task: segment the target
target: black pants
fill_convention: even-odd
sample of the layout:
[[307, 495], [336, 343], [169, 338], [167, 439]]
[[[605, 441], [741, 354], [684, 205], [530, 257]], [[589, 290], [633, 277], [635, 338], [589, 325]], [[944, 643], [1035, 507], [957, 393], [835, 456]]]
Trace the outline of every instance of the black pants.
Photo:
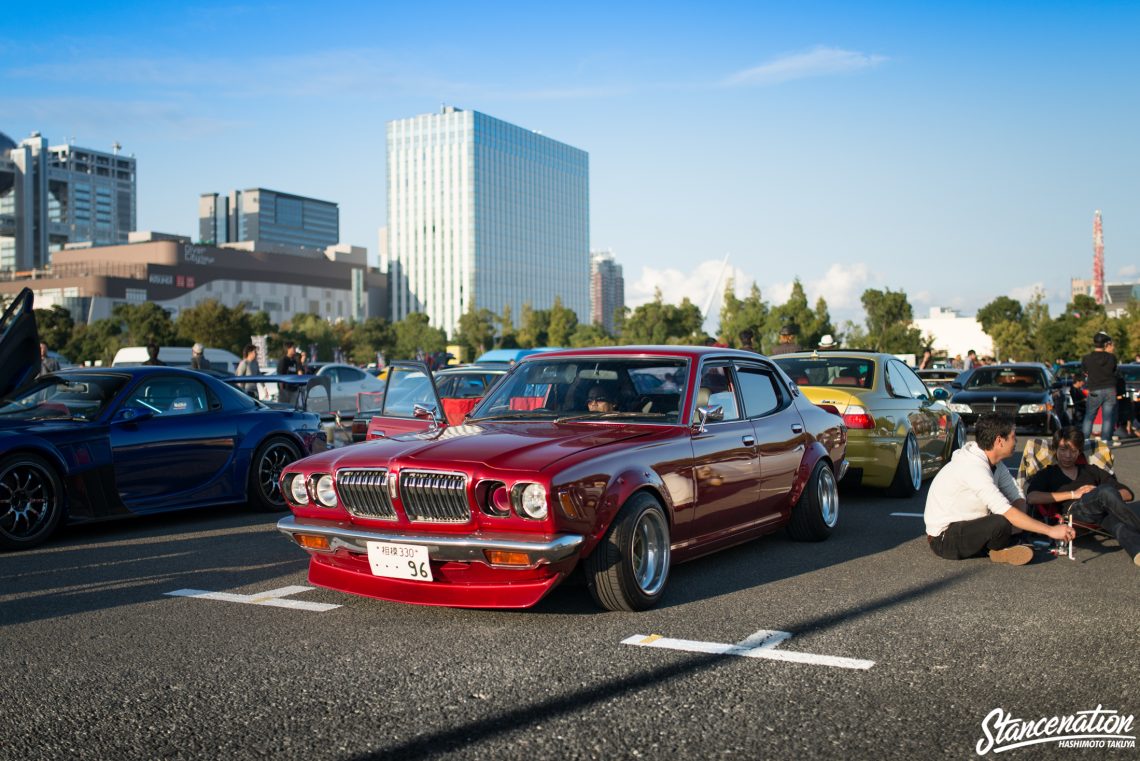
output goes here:
[[1100, 486], [1094, 491], [1084, 495], [1069, 508], [1075, 519], [1091, 523], [1098, 523], [1104, 529], [1115, 536], [1130, 558], [1140, 554], [1140, 506], [1124, 502], [1117, 489], [1111, 486]]
[[940, 537], [929, 537], [930, 548], [937, 555], [943, 558], [956, 560], [984, 555], [990, 550], [996, 550], [1008, 547], [1011, 543], [1012, 524], [1003, 516], [992, 514], [973, 520], [951, 523]]

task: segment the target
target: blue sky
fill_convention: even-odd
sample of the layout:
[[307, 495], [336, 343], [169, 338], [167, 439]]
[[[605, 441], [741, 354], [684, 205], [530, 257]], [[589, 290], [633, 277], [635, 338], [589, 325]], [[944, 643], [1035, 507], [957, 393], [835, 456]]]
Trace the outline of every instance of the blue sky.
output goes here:
[[823, 294], [837, 319], [862, 318], [858, 297], [868, 287], [904, 289], [920, 318], [933, 306], [956, 306], [967, 314], [1001, 294], [1024, 298], [1041, 287], [1055, 315], [1068, 299], [1069, 278], [1091, 276], [1093, 211], [1103, 210], [1108, 280], [1140, 280], [1140, 89], [1140, 5], [1133, 3], [580, 3], [545, 7], [538, 4], [380, 3], [56, 3], [48, 14], [8, 14], [0, 45], [0, 130], [18, 140], [37, 129], [52, 141], [106, 150], [116, 140], [139, 160], [139, 228], [195, 235], [198, 194], [261, 186], [338, 202], [343, 240], [377, 252], [378, 229], [385, 224], [385, 122], [452, 105], [485, 112], [586, 150], [590, 154], [591, 244], [613, 250], [625, 269], [628, 302], [638, 304], [660, 286], [668, 301], [687, 295], [703, 307], [727, 256], [739, 289], [756, 282], [767, 300], [780, 304], [797, 276], [812, 299]]

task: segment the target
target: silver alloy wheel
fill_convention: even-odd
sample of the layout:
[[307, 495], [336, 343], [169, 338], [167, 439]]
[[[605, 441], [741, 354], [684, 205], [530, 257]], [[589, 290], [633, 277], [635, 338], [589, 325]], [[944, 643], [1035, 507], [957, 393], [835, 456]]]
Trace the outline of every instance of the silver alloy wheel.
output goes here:
[[917, 443], [911, 435], [906, 439], [904, 455], [907, 459], [907, 463], [912, 484], [915, 492], [921, 488], [922, 475], [922, 468], [921, 455], [918, 449]]
[[822, 521], [830, 528], [834, 528], [837, 522], [839, 505], [837, 486], [831, 467], [825, 465], [819, 472], [819, 477], [817, 481], [817, 499]]
[[0, 533], [15, 540], [22, 540], [35, 535], [47, 525], [59, 500], [52, 478], [40, 465], [25, 461], [18, 461], [0, 473]]
[[258, 483], [261, 493], [266, 500], [275, 504], [284, 505], [284, 500], [280, 491], [279, 480], [284, 467], [296, 460], [296, 453], [292, 445], [283, 441], [277, 441], [263, 451], [257, 465]]
[[633, 576], [640, 590], [647, 595], [655, 595], [661, 591], [667, 578], [670, 561], [670, 550], [667, 527], [664, 516], [659, 510], [645, 510], [640, 516], [633, 532], [631, 550], [631, 557]]

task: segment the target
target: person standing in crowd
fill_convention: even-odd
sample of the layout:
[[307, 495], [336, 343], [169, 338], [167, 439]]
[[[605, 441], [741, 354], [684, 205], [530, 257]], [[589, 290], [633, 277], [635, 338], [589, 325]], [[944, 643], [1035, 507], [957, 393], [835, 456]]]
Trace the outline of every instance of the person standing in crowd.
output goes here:
[[793, 323], [787, 323], [779, 330], [778, 342], [777, 346], [773, 347], [770, 356], [774, 356], [801, 351], [801, 348], [797, 341], [798, 333], [798, 327]]
[[1091, 439], [1093, 423], [1098, 409], [1102, 414], [1102, 421], [1100, 439], [1118, 446], [1120, 440], [1113, 437], [1115, 422], [1117, 361], [1114, 352], [1113, 338], [1101, 330], [1093, 336], [1094, 349], [1082, 358], [1082, 366], [1085, 372], [1088, 395], [1086, 412], [1082, 427], [1082, 432], [1086, 440]]
[[38, 377], [50, 373], [60, 371], [60, 366], [58, 360], [48, 355], [48, 347], [46, 343], [41, 342], [40, 347], [41, 369]]
[[146, 348], [148, 356], [148, 359], [142, 363], [143, 365], [160, 366], [165, 366], [166, 363], [159, 359], [159, 346], [152, 342], [147, 344]]
[[195, 343], [192, 348], [190, 367], [196, 370], [209, 370], [211, 366], [209, 361], [204, 355], [204, 346], [200, 343]]
[[824, 334], [821, 338], [818, 348], [820, 350], [832, 350], [836, 349], [838, 345], [834, 338], [831, 334]]
[[928, 348], [924, 349], [922, 357], [919, 362], [918, 369], [930, 369], [933, 362], [932, 354], [931, 350]]
[[750, 329], [743, 329], [738, 335], [740, 347], [743, 351], [758, 352], [754, 345], [754, 332]]
[[[281, 376], [302, 374], [301, 367], [297, 355], [297, 349], [295, 343], [288, 340], [285, 344], [285, 352], [277, 364], [276, 373]], [[278, 397], [281, 402], [288, 404], [292, 404], [296, 402], [299, 393], [297, 389], [287, 385], [279, 384]]]
[[1068, 525], [1050, 526], [1025, 514], [1026, 502], [1003, 460], [1012, 455], [1016, 447], [1016, 436], [1013, 417], [1003, 413], [986, 413], [979, 416], [975, 430], [975, 439], [953, 454], [951, 460], [936, 476], [929, 489], [924, 511], [927, 539], [931, 550], [941, 558], [955, 560], [988, 555], [992, 562], [1023, 566], [1032, 560], [1033, 550], [1030, 546], [1013, 544], [1014, 529], [1039, 533], [1059, 541], [1066, 541], [1075, 538], [1075, 531]]
[[1073, 378], [1072, 382], [1067, 391], [1069, 395], [1071, 405], [1070, 422], [1073, 425], [1082, 425], [1085, 415], [1087, 404], [1087, 394], [1084, 387], [1085, 383], [1085, 379], [1083, 375], [1078, 374]]
[[970, 349], [967, 354], [962, 366], [963, 371], [971, 370], [978, 365], [977, 355], [974, 349]]
[[[261, 374], [257, 357], [257, 347], [252, 344], [247, 344], [243, 351], [243, 358], [238, 364], [235, 373], [238, 376], [260, 376]], [[257, 384], [253, 383], [241, 384], [246, 393], [254, 398], [258, 398]]]

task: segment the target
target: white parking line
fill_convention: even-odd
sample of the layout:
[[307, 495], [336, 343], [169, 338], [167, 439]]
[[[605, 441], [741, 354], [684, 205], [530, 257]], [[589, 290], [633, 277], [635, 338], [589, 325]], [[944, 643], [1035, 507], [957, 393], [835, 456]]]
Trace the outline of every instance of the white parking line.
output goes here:
[[868, 670], [874, 665], [874, 661], [774, 649], [780, 644], [794, 636], [788, 632], [769, 630], [760, 630], [735, 645], [668, 638], [658, 635], [634, 635], [623, 640], [622, 644], [646, 647], [670, 649], [711, 654], [731, 655], [851, 669]]
[[892, 512], [889, 516], [898, 517], [913, 517], [920, 518], [925, 517], [923, 513], [894, 512]]
[[341, 607], [340, 605], [287, 599], [282, 598], [312, 590], [312, 587], [300, 586], [289, 586], [251, 595], [190, 589], [182, 589], [164, 594], [168, 596], [177, 596], [258, 605], [322, 612]]

